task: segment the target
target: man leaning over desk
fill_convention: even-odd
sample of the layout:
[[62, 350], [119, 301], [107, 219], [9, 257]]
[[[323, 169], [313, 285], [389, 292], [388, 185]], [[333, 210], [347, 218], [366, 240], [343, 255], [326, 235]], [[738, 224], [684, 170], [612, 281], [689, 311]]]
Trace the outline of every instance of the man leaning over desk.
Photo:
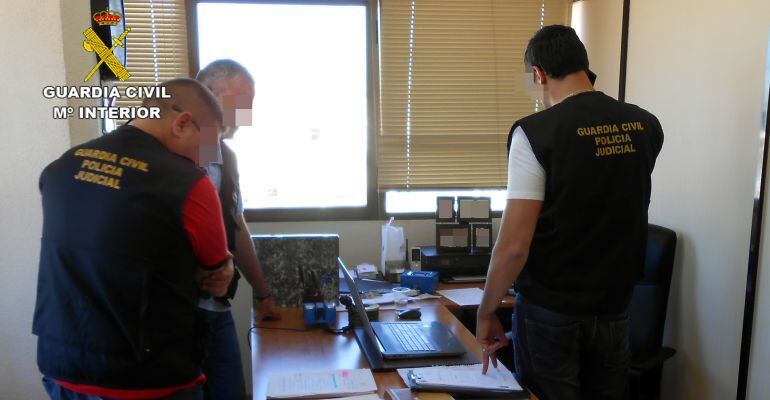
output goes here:
[[647, 220], [651, 189], [651, 174], [663, 141], [662, 129], [656, 117], [637, 106], [619, 102], [594, 89], [589, 79], [588, 60], [585, 48], [572, 28], [556, 25], [542, 28], [529, 41], [525, 54], [525, 65], [532, 70], [535, 91], [547, 108], [518, 121], [511, 128], [508, 174], [508, 200], [503, 214], [499, 236], [493, 251], [483, 297], [477, 316], [477, 339], [482, 348], [485, 373], [491, 360], [496, 367], [495, 352], [508, 342], [494, 312], [514, 280], [518, 291], [513, 318], [513, 339], [517, 379], [541, 400], [622, 399], [626, 396], [630, 354], [628, 338], [628, 307], [634, 284], [642, 275], [646, 246]]
[[[261, 269], [243, 213], [243, 204], [240, 191], [237, 161], [235, 154], [225, 143], [221, 142], [222, 163], [211, 163], [207, 168], [207, 172], [219, 191], [229, 250], [233, 253], [236, 266], [256, 292], [258, 302], [256, 310], [258, 318], [281, 318]], [[202, 298], [199, 303], [200, 311], [209, 322], [210, 329], [203, 369], [206, 374], [205, 398], [211, 400], [244, 399], [246, 391], [237, 334], [229, 303], [223, 298]], [[224, 130], [221, 139], [231, 139], [239, 126], [250, 125], [252, 106], [255, 94], [254, 79], [245, 67], [233, 60], [221, 59], [212, 62], [199, 72], [196, 79], [206, 86], [215, 94], [222, 105], [224, 113]], [[226, 297], [233, 298], [238, 276], [237, 274]]]

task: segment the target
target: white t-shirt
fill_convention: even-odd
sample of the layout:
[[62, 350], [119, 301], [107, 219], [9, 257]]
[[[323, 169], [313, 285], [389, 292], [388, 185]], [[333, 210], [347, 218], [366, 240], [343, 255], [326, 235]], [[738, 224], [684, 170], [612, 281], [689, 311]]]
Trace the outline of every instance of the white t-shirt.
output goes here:
[[517, 127], [514, 131], [512, 138], [509, 154], [508, 167], [508, 182], [507, 199], [516, 199], [543, 200], [545, 192], [545, 171], [535, 156], [530, 143], [526, 135], [521, 127]]

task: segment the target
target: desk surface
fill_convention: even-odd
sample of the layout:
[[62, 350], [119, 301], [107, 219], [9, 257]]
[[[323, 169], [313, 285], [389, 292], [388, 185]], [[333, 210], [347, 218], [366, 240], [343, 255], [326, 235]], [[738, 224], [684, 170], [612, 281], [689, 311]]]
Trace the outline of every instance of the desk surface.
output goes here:
[[[301, 307], [283, 309], [283, 320], [264, 322], [250, 334], [253, 371], [253, 399], [265, 399], [266, 395], [268, 375], [275, 373], [360, 368], [369, 368], [368, 362], [360, 349], [355, 337], [352, 333], [334, 334], [320, 328], [305, 330]], [[474, 337], [447, 308], [456, 308], [471, 309], [476, 307], [460, 307], [443, 297], [440, 299], [421, 301], [422, 321], [438, 321], [444, 323], [472, 353], [481, 359], [480, 349]], [[379, 396], [384, 398], [386, 389], [406, 387], [395, 370], [386, 372], [374, 372]], [[380, 310], [380, 321], [396, 321], [395, 311], [391, 310]], [[471, 284], [440, 284], [439, 289], [479, 287], [479, 283]], [[337, 312], [338, 327], [347, 325], [347, 312]], [[511, 307], [514, 299], [508, 296], [500, 307]]]
[[[437, 286], [437, 290], [463, 289], [464, 288], [479, 288], [483, 290], [484, 286], [484, 283], [442, 283]], [[442, 296], [439, 300], [441, 304], [450, 309], [474, 310], [478, 308], [478, 306], [460, 306], [448, 299]], [[503, 299], [500, 305], [500, 308], [512, 308], [515, 300], [513, 296], [506, 295]]]
[[[283, 310], [283, 319], [279, 321], [264, 322], [251, 334], [253, 374], [253, 399], [266, 399], [267, 377], [274, 373], [338, 369], [369, 368], [368, 362], [361, 351], [353, 333], [333, 334], [319, 328], [305, 331], [301, 308], [289, 308]], [[421, 304], [423, 321], [439, 321], [445, 324], [471, 352], [481, 357], [480, 349], [471, 333], [444, 307], [439, 304], [427, 304]], [[387, 388], [401, 388], [406, 387], [395, 371], [373, 373], [378, 387], [378, 396], [383, 397]], [[380, 321], [396, 320], [393, 310], [386, 310], [380, 312]], [[347, 312], [338, 312], [338, 326], [347, 325]]]

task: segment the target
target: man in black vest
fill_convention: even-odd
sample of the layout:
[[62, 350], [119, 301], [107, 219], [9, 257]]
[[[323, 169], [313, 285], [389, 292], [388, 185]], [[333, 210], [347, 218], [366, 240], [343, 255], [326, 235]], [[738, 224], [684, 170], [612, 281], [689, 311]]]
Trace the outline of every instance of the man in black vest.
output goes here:
[[234, 270], [227, 248], [220, 206], [213, 184], [197, 166], [201, 141], [216, 140], [222, 124], [222, 111], [214, 95], [194, 79], [175, 79], [160, 85], [170, 97], [145, 99], [143, 106], [160, 108], [160, 119], [136, 119], [109, 134], [73, 148], [45, 168], [39, 181], [44, 213], [39, 276], [33, 331], [38, 337], [38, 363], [46, 390], [53, 399], [201, 399], [203, 326], [196, 310], [200, 289], [219, 296], [225, 294]]
[[[236, 154], [222, 140], [221, 145], [222, 163], [212, 163], [207, 166], [208, 174], [219, 190], [228, 242], [228, 247], [234, 256], [235, 265], [253, 288], [258, 302], [256, 310], [258, 319], [281, 318], [261, 269], [243, 213], [243, 205], [240, 189]], [[243, 399], [246, 392], [237, 334], [229, 303], [223, 298], [202, 298], [199, 303], [200, 311], [210, 323], [210, 330], [205, 361], [203, 368], [208, 378], [205, 387], [205, 398], [211, 400]], [[223, 107], [225, 129], [221, 139], [231, 139], [239, 126], [251, 125], [252, 104], [255, 96], [254, 79], [245, 67], [233, 60], [221, 59], [212, 62], [199, 72], [196, 79], [205, 85], [216, 95]], [[236, 275], [227, 297], [232, 298], [236, 291], [238, 275]]]
[[651, 174], [663, 141], [662, 127], [652, 114], [636, 106], [619, 102], [594, 89], [589, 79], [587, 52], [573, 29], [556, 25], [543, 28], [529, 41], [524, 60], [533, 73], [533, 80], [546, 109], [515, 122], [510, 133], [508, 197], [477, 318], [477, 338], [484, 354], [484, 373], [490, 360], [496, 366], [495, 351], [508, 343], [495, 311], [514, 280], [518, 291], [513, 321], [513, 336], [516, 370], [520, 382], [542, 400], [603, 399], [621, 399], [626, 396], [627, 376], [630, 359], [627, 310], [634, 285], [642, 274], [646, 248], [647, 214], [651, 191]]

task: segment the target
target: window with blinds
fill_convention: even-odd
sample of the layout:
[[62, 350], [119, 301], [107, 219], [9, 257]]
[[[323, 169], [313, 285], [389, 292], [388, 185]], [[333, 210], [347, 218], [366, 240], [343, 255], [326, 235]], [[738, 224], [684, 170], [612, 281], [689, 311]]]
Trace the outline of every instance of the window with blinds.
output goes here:
[[380, 0], [380, 122], [378, 140], [378, 184], [380, 192], [392, 189], [461, 188], [502, 188], [506, 186], [507, 168], [506, 140], [509, 129], [514, 121], [535, 111], [537, 106], [525, 91], [523, 77], [524, 68], [523, 55], [528, 40], [540, 27], [556, 23], [568, 24], [570, 0]]
[[[122, 97], [117, 102], [119, 106], [140, 106], [142, 99], [129, 99], [123, 96], [126, 86], [154, 86], [169, 79], [188, 76], [188, 58], [185, 4], [185, 0], [124, 0], [124, 15], [126, 27], [130, 27], [131, 31], [126, 38], [126, 67], [132, 76], [125, 81], [116, 81], [115, 85], [119, 88]], [[118, 126], [126, 121], [118, 120]]]

